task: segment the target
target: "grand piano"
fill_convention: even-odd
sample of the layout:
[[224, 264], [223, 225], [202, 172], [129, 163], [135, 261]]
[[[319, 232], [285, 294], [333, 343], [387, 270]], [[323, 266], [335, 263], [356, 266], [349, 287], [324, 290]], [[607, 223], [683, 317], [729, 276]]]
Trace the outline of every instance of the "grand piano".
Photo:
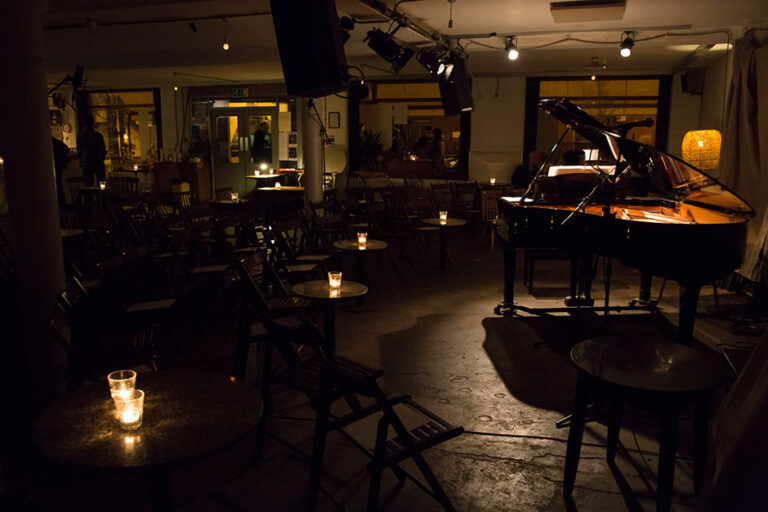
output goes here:
[[651, 277], [656, 275], [677, 281], [680, 285], [679, 341], [690, 345], [700, 287], [738, 268], [744, 257], [748, 221], [755, 213], [747, 203], [718, 181], [680, 159], [648, 146], [620, 136], [566, 99], [543, 99], [538, 107], [590, 142], [601, 156], [599, 165], [585, 166], [579, 170], [548, 167], [545, 161], [523, 197], [502, 197], [499, 201], [499, 218], [496, 229], [504, 247], [505, 284], [503, 301], [495, 310], [497, 314], [512, 312], [519, 308], [514, 301], [515, 264], [518, 250], [522, 248], [560, 248], [570, 253], [572, 261], [572, 296], [566, 299], [566, 305], [590, 305], [589, 290], [593, 273], [592, 261], [595, 255], [618, 260], [625, 265], [641, 269], [640, 300], [649, 301]]

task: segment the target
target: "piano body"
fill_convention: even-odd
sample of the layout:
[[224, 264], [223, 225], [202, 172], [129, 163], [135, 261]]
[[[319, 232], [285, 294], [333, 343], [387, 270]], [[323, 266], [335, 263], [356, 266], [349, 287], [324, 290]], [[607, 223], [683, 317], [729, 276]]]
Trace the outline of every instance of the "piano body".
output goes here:
[[[587, 301], [592, 274], [590, 263], [594, 254], [616, 259], [625, 265], [641, 269], [640, 299], [650, 300], [650, 282], [653, 274], [677, 281], [681, 285], [679, 332], [680, 342], [690, 343], [698, 298], [701, 286], [738, 268], [744, 257], [748, 219], [755, 214], [748, 204], [716, 180], [682, 160], [646, 145], [620, 137], [566, 99], [546, 99], [539, 103], [540, 108], [578, 133], [608, 157], [608, 162], [582, 172], [572, 168], [554, 168], [553, 176], [543, 176], [546, 161], [522, 198], [502, 197], [499, 201], [498, 234], [504, 246], [505, 270], [504, 300], [495, 311], [514, 311], [514, 289], [516, 254], [519, 248], [561, 248], [571, 252], [573, 265], [571, 303], [581, 305]], [[574, 298], [574, 291], [587, 297]]]

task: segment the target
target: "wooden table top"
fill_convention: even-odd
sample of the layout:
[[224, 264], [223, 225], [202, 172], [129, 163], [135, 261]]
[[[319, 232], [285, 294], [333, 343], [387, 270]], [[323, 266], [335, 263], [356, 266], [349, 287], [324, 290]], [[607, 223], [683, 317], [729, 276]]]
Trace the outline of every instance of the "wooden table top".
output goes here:
[[367, 240], [365, 248], [360, 248], [357, 239], [346, 239], [334, 242], [333, 246], [339, 249], [346, 251], [362, 252], [383, 250], [387, 248], [388, 244], [384, 241], [372, 239]]
[[240, 199], [236, 201], [235, 200], [215, 199], [209, 201], [209, 204], [214, 205], [236, 205], [242, 203], [248, 203], [248, 199]]
[[292, 292], [299, 296], [315, 300], [333, 301], [363, 297], [368, 291], [368, 287], [358, 282], [342, 280], [340, 289], [337, 294], [332, 294], [329, 284], [327, 280], [316, 280], [314, 281], [309, 281], [296, 284], [292, 287]]
[[256, 189], [259, 191], [285, 191], [283, 192], [292, 191], [304, 191], [304, 187], [294, 186], [283, 186], [279, 187], [260, 187]]
[[71, 228], [60, 228], [60, 234], [61, 238], [65, 238], [78, 236], [83, 234], [85, 232], [81, 229]]
[[426, 224], [435, 225], [441, 227], [454, 227], [463, 226], [468, 223], [463, 219], [451, 218], [450, 217], [446, 219], [446, 223], [442, 224], [439, 218], [429, 218], [421, 219], [421, 223], [422, 222]]
[[574, 346], [571, 352], [571, 359], [578, 368], [588, 374], [613, 384], [640, 390], [666, 392], [688, 392], [710, 389], [726, 377], [726, 369], [721, 359], [715, 353], [694, 349], [678, 343], [656, 340], [630, 340], [615, 336], [585, 340]]
[[248, 179], [273, 179], [278, 178], [282, 175], [278, 174], [267, 174], [265, 175], [246, 175], [247, 180]]
[[229, 376], [209, 373], [184, 371], [138, 373], [136, 387], [145, 391], [145, 397], [142, 428], [131, 432], [122, 431], [114, 413], [115, 408], [107, 382], [100, 382], [69, 394], [48, 406], [36, 421], [33, 432], [35, 442], [44, 453], [57, 460], [90, 467], [121, 468], [159, 466], [186, 461], [213, 453], [241, 439], [255, 428], [262, 413], [262, 403], [258, 392], [243, 382], [231, 380]]

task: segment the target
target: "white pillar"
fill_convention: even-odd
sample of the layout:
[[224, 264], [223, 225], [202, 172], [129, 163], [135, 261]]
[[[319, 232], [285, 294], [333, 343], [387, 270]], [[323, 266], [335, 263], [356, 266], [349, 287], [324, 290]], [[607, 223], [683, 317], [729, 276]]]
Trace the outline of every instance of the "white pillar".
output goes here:
[[[55, 344], [48, 328], [55, 296], [64, 285], [64, 273], [50, 134], [42, 23], [43, 0], [30, 0], [23, 2], [2, 2], [0, 9], [0, 65], [4, 77], [0, 82], [0, 138], [3, 144], [11, 227], [17, 274], [18, 320], [21, 339], [3, 336], [0, 346], [3, 356], [11, 352], [27, 355], [25, 362], [29, 381], [26, 387], [31, 392], [34, 405], [39, 405], [57, 395], [63, 380], [66, 359], [60, 348]], [[11, 331], [10, 326], [4, 326], [4, 333]], [[18, 384], [17, 390], [25, 389], [24, 384]], [[12, 343], [20, 343], [24, 346], [12, 347]]]
[[320, 127], [315, 109], [308, 106], [308, 100], [303, 100], [303, 151], [304, 173], [302, 183], [305, 189], [305, 195], [308, 201], [317, 202], [322, 201], [323, 196], [322, 187], [323, 170], [322, 161], [323, 146]]

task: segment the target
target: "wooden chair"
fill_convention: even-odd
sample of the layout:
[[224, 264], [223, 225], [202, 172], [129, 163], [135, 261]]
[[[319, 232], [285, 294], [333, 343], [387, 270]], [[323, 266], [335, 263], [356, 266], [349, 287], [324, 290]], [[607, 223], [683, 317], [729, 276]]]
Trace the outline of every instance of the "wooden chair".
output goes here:
[[473, 228], [477, 219], [480, 215], [479, 198], [479, 189], [476, 182], [462, 183], [454, 182], [454, 195], [452, 208], [453, 212], [449, 211], [449, 216], [462, 217], [469, 223]]
[[432, 218], [437, 217], [437, 213], [434, 209], [434, 205], [427, 199], [419, 199], [408, 201], [401, 201], [401, 216], [402, 228], [406, 233], [410, 234], [425, 268], [429, 266], [427, 257], [430, 240], [429, 238], [431, 234], [439, 235], [440, 227], [429, 225], [425, 225], [420, 222], [420, 218]]
[[[345, 418], [341, 421], [331, 416], [330, 407], [332, 402], [342, 395], [350, 404], [359, 403], [358, 397], [374, 400], [368, 411], [381, 410], [381, 416], [378, 422], [375, 446], [368, 452], [371, 459], [368, 468], [371, 478], [366, 510], [377, 511], [383, 470], [390, 467], [401, 482], [408, 478], [442, 505], [445, 511], [453, 511], [454, 507], [422, 454], [426, 450], [463, 433], [463, 427], [454, 426], [414, 401], [407, 394], [388, 399], [379, 386], [377, 380], [381, 373], [334, 355], [326, 354], [321, 350], [320, 396], [318, 401], [310, 484], [310, 509], [316, 502], [322, 473], [326, 433], [331, 429], [337, 430], [360, 418]], [[395, 408], [404, 407], [424, 418], [424, 422], [414, 428], [407, 428]], [[426, 486], [398, 465], [406, 459], [412, 459], [426, 482]], [[394, 433], [394, 438], [389, 438], [390, 429]]]
[[453, 191], [451, 183], [431, 183], [431, 189], [433, 196], [433, 200], [438, 210], [450, 210], [452, 206], [453, 196]]
[[231, 200], [231, 195], [233, 192], [233, 187], [224, 187], [222, 188], [215, 189], [214, 194], [216, 200]]
[[112, 177], [108, 183], [110, 188], [112, 188], [112, 193], [120, 203], [129, 204], [137, 202], [139, 198], [138, 187], [139, 183], [139, 179], [134, 177]]
[[498, 201], [501, 196], [501, 190], [495, 189], [491, 189], [481, 191], [481, 216], [483, 224], [480, 240], [480, 244], [482, 244], [486, 231], [490, 230], [491, 253], [494, 251], [495, 235], [495, 226], [498, 219]]
[[80, 196], [81, 190], [85, 185], [85, 179], [83, 176], [67, 177], [66, 179], [67, 189], [68, 189], [70, 198], [70, 205], [81, 204], [81, 198]]

